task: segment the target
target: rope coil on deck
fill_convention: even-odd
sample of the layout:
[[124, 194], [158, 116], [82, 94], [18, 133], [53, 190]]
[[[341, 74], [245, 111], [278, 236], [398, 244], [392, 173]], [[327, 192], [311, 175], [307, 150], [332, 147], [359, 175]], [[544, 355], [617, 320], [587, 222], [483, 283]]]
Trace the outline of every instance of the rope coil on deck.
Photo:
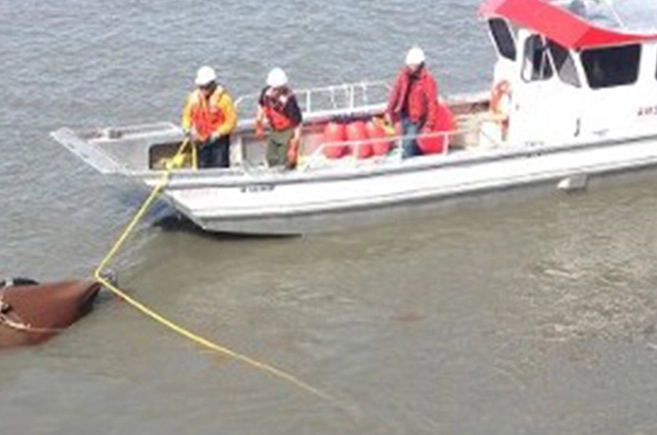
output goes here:
[[231, 350], [202, 337], [177, 324], [154, 311], [126, 294], [113, 284], [101, 273], [110, 261], [117, 253], [137, 224], [168, 182], [173, 169], [181, 164], [183, 154], [190, 141], [185, 139], [175, 155], [166, 168], [159, 182], [113, 246], [94, 272], [94, 278], [114, 294], [148, 317], [184, 337], [200, 345], [258, 369], [266, 372], [280, 379], [287, 381], [304, 390], [319, 397], [330, 401], [334, 400], [331, 396], [312, 386], [302, 381], [290, 374], [265, 363]]

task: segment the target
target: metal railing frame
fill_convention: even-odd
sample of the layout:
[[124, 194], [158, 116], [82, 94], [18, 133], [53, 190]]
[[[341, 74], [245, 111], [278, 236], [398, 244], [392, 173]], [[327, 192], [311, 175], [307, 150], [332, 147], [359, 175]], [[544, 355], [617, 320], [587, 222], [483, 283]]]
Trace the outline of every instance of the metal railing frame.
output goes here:
[[[362, 101], [362, 105], [368, 105], [371, 98], [369, 94], [370, 89], [374, 89], [379, 88], [386, 91], [390, 90], [390, 84], [384, 81], [362, 81], [358, 82], [338, 84], [321, 87], [301, 89], [294, 91], [298, 101], [304, 103], [303, 111], [305, 115], [328, 110], [326, 108], [315, 110], [316, 104], [313, 103], [313, 95], [317, 95], [316, 99], [322, 94], [326, 95], [331, 103], [333, 110], [342, 109], [346, 110], [355, 109], [358, 96], [360, 96]], [[252, 101], [256, 104], [260, 94], [247, 94], [239, 97], [235, 102], [235, 106], [239, 110], [245, 102]], [[346, 103], [346, 107], [338, 107], [337, 96], [341, 93]]]

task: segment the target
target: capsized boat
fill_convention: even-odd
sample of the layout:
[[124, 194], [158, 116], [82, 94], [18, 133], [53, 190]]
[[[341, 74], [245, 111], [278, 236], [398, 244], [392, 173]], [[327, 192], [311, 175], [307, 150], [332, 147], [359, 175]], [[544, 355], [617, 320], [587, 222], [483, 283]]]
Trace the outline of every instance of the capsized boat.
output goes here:
[[[447, 96], [442, 100], [443, 130], [415, 138], [426, 145], [424, 155], [402, 160], [399, 135], [382, 136], [367, 123], [383, 114], [389, 87], [384, 81], [346, 84], [296, 91], [304, 114], [303, 137], [298, 168], [286, 171], [265, 166], [265, 145], [254, 133], [255, 95], [237, 99], [242, 120], [232, 138], [231, 167], [196, 170], [188, 166], [175, 171], [163, 192], [164, 199], [206, 231], [253, 234], [295, 234], [335, 230], [416, 215], [446, 205], [488, 198], [506, 198], [512, 193], [578, 189], [607, 176], [655, 169], [657, 158], [657, 34], [632, 29], [622, 23], [612, 6], [594, 8], [584, 0], [486, 0], [481, 7], [497, 57], [493, 70], [492, 91]], [[182, 142], [182, 130], [170, 122], [153, 124], [74, 131], [64, 127], [52, 133], [53, 138], [101, 173], [127, 177], [149, 186], [156, 185], [167, 162]], [[341, 125], [355, 132], [351, 137], [343, 133]]]
[[31, 279], [20, 278], [0, 281], [0, 348], [37, 344], [50, 338], [67, 328], [79, 319], [91, 311], [94, 302], [101, 288], [101, 284], [93, 281], [73, 280], [40, 284]]

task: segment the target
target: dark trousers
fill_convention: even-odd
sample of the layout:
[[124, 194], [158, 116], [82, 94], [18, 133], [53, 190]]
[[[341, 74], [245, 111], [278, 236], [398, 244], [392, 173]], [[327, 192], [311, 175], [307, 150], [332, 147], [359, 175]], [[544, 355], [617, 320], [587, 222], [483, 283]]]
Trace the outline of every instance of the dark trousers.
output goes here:
[[199, 144], [198, 159], [199, 168], [224, 167], [229, 167], [230, 165], [229, 157], [230, 143], [230, 136], [223, 136], [214, 141], [209, 141]]
[[290, 144], [290, 141], [294, 134], [294, 128], [280, 131], [271, 131], [269, 137], [267, 149], [267, 161], [269, 167], [286, 166], [288, 162], [288, 152]]
[[413, 122], [406, 116], [402, 116], [401, 121], [403, 136], [410, 136], [404, 138], [402, 141], [402, 158], [406, 159], [421, 154], [419, 147], [417, 146], [416, 137], [421, 132], [422, 124]]

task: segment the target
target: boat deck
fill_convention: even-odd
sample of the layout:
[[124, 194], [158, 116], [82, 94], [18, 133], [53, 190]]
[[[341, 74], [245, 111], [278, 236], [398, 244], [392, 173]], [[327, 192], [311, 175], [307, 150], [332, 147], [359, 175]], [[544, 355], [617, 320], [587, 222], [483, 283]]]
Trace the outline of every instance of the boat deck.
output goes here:
[[[87, 163], [103, 173], [115, 173], [131, 176], [162, 170], [180, 147], [183, 137], [180, 127], [171, 123], [157, 123], [153, 124], [103, 128], [84, 131], [74, 131], [64, 128], [51, 133], [54, 138]], [[369, 141], [341, 142], [344, 146], [351, 146], [353, 153], [339, 159], [329, 159], [324, 156], [322, 147], [331, 145], [317, 140], [327, 122], [337, 119], [369, 119], [383, 114], [385, 107], [384, 103], [368, 104], [366, 97], [353, 95], [362, 85], [350, 85], [345, 91], [347, 96], [339, 103], [334, 97], [328, 99], [328, 107], [320, 105], [317, 98], [313, 99], [302, 91], [300, 100], [304, 109], [304, 120], [298, 170], [310, 171], [328, 168], [356, 166], [369, 166], [400, 159], [399, 145], [402, 138], [398, 136], [388, 138], [392, 145], [391, 151], [385, 155], [359, 159], [354, 151], [360, 146], [366, 145]], [[459, 95], [445, 100], [453, 115], [457, 127], [455, 131], [438, 133], [448, 137], [449, 146], [444, 152], [456, 152], [483, 146], [500, 145], [494, 137], [487, 139], [484, 126], [490, 122], [488, 93]], [[219, 171], [229, 174], [268, 170], [266, 162], [266, 141], [255, 137], [254, 120], [246, 117], [256, 110], [239, 106], [241, 119], [231, 141], [231, 168]], [[185, 156], [182, 169], [191, 169], [192, 159], [190, 154]], [[242, 103], [248, 100], [238, 99]]]
[[[352, 154], [338, 159], [331, 159], [324, 156], [322, 152], [324, 147], [332, 145], [318, 140], [326, 123], [336, 117], [348, 117], [365, 119], [383, 115], [384, 105], [367, 106], [348, 115], [343, 110], [338, 116], [329, 111], [310, 113], [306, 112], [299, 158], [300, 169], [305, 171], [329, 167], [338, 167], [372, 165], [400, 158], [399, 147], [402, 138], [399, 136], [391, 137], [392, 149], [388, 154], [361, 159], [356, 157], [357, 146], [367, 145], [371, 141], [341, 142], [346, 146], [352, 147]], [[455, 131], [440, 134], [448, 136], [449, 148], [445, 152], [457, 152], [482, 145], [481, 137], [483, 125], [490, 121], [488, 93], [462, 95], [447, 102], [453, 116], [457, 127]], [[266, 141], [256, 137], [252, 120], [245, 120], [239, 127], [232, 139], [231, 148], [231, 167], [238, 169], [250, 170], [257, 169], [266, 169]], [[172, 142], [155, 144], [149, 149], [148, 168], [152, 170], [163, 169], [180, 145], [180, 139]], [[498, 145], [493, 137], [485, 141], [485, 146]], [[186, 156], [183, 167], [191, 167], [191, 156]]]

